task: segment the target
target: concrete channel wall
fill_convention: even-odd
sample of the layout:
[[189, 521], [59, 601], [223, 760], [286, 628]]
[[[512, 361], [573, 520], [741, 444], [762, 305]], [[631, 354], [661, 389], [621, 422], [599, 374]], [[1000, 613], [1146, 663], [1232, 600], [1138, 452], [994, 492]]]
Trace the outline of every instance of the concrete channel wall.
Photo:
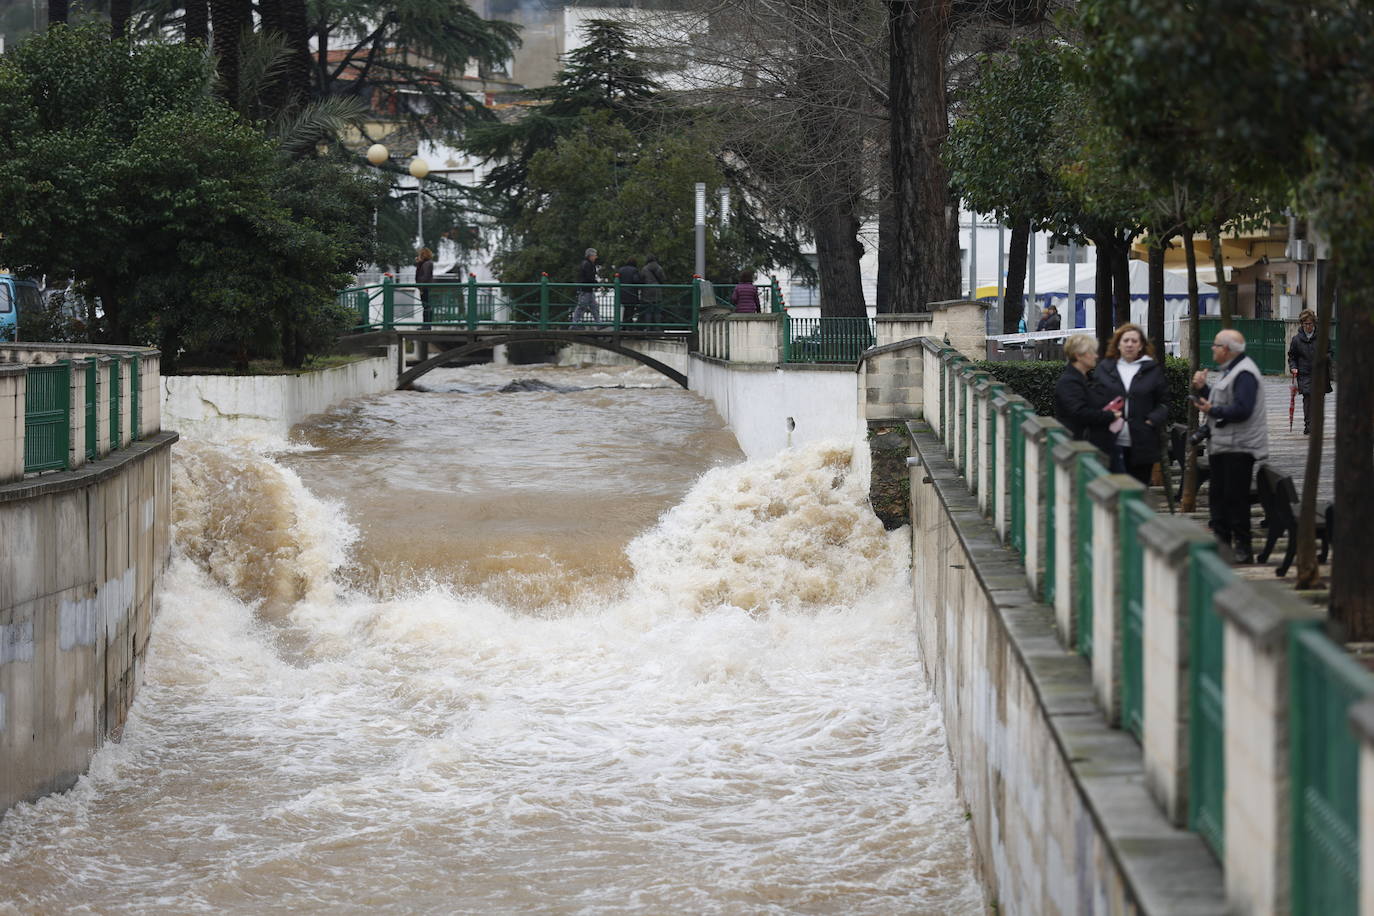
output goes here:
[[308, 416], [320, 413], [343, 400], [394, 390], [396, 381], [397, 347], [390, 346], [387, 354], [361, 359], [342, 366], [287, 375], [259, 376], [207, 375], [168, 376], [161, 379], [162, 412], [168, 424], [176, 427], [181, 434], [191, 437], [211, 434], [229, 424], [240, 434], [283, 437], [291, 426]]
[[[110, 443], [108, 411], [100, 411], [100, 448], [96, 458], [87, 461], [84, 446], [70, 470], [23, 475], [24, 375], [7, 370], [6, 382], [15, 389], [21, 475], [0, 484], [0, 813], [17, 803], [70, 787], [86, 771], [91, 755], [110, 737], [118, 737], [139, 684], [151, 629], [157, 583], [169, 556], [170, 489], [170, 448], [177, 434], [161, 430], [158, 418], [156, 351], [98, 347], [99, 353], [54, 345], [28, 345], [24, 353], [7, 351], [17, 364], [96, 356], [103, 361], [142, 359], [141, 391], [144, 395], [140, 439], [130, 442], [126, 375], [122, 442]], [[80, 414], [71, 442], [84, 443], [84, 409]], [[72, 403], [83, 404], [85, 372], [73, 372], [74, 385], [84, 383]]]

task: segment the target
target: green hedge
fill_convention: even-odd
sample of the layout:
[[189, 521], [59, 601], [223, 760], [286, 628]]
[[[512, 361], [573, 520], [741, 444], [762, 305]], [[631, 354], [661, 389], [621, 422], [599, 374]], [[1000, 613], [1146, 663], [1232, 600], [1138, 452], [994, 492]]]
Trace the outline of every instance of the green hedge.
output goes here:
[[[1054, 396], [1055, 385], [1065, 366], [1064, 361], [974, 361], [972, 365], [1004, 384], [1013, 392], [1031, 402], [1037, 414], [1053, 417], [1055, 413]], [[1168, 356], [1164, 364], [1169, 393], [1169, 423], [1185, 422], [1190, 374], [1188, 360]]]

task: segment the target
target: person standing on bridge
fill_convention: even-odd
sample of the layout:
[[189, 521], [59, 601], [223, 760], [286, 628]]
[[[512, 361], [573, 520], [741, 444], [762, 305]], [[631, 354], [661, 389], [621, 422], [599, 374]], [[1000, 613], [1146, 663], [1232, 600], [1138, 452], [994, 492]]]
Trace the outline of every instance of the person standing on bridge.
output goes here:
[[432, 251], [427, 247], [421, 247], [417, 253], [415, 279], [422, 308], [422, 329], [428, 329], [432, 320], [432, 310], [430, 304], [430, 289], [428, 285], [433, 282], [434, 264]]
[[596, 273], [597, 249], [587, 248], [584, 259], [579, 269], [576, 307], [573, 311], [570, 324], [576, 328], [585, 321], [592, 325], [599, 324], [599, 314], [595, 297], [597, 277]]
[[660, 304], [662, 293], [658, 286], [666, 283], [666, 276], [655, 254], [650, 253], [640, 273], [642, 281], [645, 285], [641, 293], [641, 322], [657, 325], [662, 320]]
[[[1289, 367], [1301, 397], [1303, 408], [1303, 435], [1310, 435], [1310, 406], [1316, 359], [1316, 314], [1310, 309], [1304, 309], [1299, 316], [1299, 330], [1290, 343], [1288, 354]], [[1333, 369], [1328, 349], [1326, 386], [1324, 390], [1328, 394], [1333, 390], [1332, 383]]]
[[622, 309], [622, 322], [629, 323], [641, 319], [640, 310], [642, 277], [635, 258], [629, 258], [618, 271], [620, 283], [620, 301]]

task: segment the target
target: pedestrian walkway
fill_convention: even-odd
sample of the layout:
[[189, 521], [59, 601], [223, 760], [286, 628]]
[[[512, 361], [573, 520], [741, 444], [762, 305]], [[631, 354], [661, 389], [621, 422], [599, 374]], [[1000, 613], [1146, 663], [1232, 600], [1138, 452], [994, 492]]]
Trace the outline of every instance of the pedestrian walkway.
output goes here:
[[[1290, 378], [1265, 377], [1265, 395], [1270, 437], [1268, 463], [1276, 469], [1292, 477], [1301, 497], [1305, 479], [1309, 437], [1303, 435], [1303, 411], [1300, 394], [1296, 399], [1291, 432], [1289, 426]], [[1320, 476], [1318, 482], [1318, 502], [1332, 500], [1334, 488], [1333, 472], [1335, 440], [1334, 436], [1336, 391], [1325, 396], [1323, 446]]]

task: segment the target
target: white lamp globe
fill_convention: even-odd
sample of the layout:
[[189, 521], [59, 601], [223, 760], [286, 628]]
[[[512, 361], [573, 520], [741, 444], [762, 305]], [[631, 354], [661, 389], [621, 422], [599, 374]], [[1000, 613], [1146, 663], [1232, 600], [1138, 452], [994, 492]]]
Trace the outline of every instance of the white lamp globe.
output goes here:
[[366, 152], [366, 158], [373, 166], [379, 166], [386, 162], [389, 156], [389, 150], [382, 144], [378, 143], [370, 146]]
[[426, 160], [420, 157], [416, 157], [410, 162], [409, 171], [412, 176], [418, 179], [422, 179], [427, 176], [430, 170], [430, 166]]

